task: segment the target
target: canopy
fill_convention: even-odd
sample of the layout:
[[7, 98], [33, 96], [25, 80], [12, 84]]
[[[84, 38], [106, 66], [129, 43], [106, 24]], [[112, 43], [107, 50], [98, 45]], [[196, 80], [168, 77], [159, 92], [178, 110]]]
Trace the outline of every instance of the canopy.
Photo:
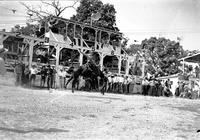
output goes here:
[[183, 61], [183, 60], [187, 62], [198, 63], [200, 63], [200, 53], [198, 53], [191, 56], [188, 56], [180, 59], [179, 61]]
[[49, 32], [44, 35], [49, 38], [49, 41], [57, 43], [56, 42], [63, 44], [68, 43], [66, 44], [71, 44], [72, 42], [68, 36], [67, 35], [67, 40], [64, 40], [64, 36], [63, 35], [54, 33], [50, 30]]

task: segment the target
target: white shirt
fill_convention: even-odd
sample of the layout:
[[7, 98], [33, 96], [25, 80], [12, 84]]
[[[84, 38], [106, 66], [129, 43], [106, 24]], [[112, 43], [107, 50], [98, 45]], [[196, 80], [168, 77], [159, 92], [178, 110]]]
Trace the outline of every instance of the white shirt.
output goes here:
[[37, 74], [37, 69], [35, 68], [30, 68], [30, 73], [33, 74]]
[[123, 83], [124, 82], [124, 78], [120, 76], [119, 78], [118, 76], [118, 82]]

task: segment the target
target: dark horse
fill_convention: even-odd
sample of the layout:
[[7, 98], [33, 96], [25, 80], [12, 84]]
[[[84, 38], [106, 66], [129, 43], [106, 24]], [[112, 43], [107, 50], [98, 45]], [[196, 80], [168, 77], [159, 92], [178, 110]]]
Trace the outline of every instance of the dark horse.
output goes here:
[[73, 71], [71, 76], [68, 80], [65, 86], [67, 86], [70, 81], [72, 80], [72, 92], [74, 92], [75, 86], [79, 81], [79, 76], [83, 76], [85, 78], [90, 78], [93, 82], [95, 78], [100, 77], [100, 80], [99, 85], [101, 85], [101, 86], [100, 90], [103, 95], [104, 95], [104, 91], [105, 92], [108, 79], [107, 78], [104, 74], [95, 64], [91, 62], [87, 62], [87, 63], [81, 66], [79, 66], [77, 70]]

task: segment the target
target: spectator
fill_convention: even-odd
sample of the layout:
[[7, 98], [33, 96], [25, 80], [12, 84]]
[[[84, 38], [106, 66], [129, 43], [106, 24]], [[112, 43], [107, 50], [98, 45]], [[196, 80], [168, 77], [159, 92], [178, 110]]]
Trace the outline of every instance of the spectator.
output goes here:
[[36, 86], [35, 85], [36, 75], [38, 72], [36, 65], [32, 65], [32, 67], [30, 69], [30, 87]]
[[123, 89], [123, 93], [128, 93], [128, 76], [125, 76], [123, 81], [122, 88]]
[[18, 86], [22, 84], [22, 78], [23, 66], [21, 65], [23, 65], [21, 61], [18, 60], [16, 63], [16, 65], [14, 70], [16, 77], [16, 81], [15, 85]]
[[24, 81], [26, 86], [29, 85], [29, 76], [30, 72], [29, 67], [28, 65], [25, 66], [24, 75]]
[[49, 64], [47, 67], [47, 85], [48, 89], [52, 88], [53, 86], [53, 70], [50, 66]]
[[44, 87], [46, 81], [47, 71], [48, 70], [44, 67], [46, 66], [42, 66], [41, 72], [40, 73], [41, 77], [40, 84], [41, 87]]
[[148, 88], [149, 82], [146, 76], [142, 81], [142, 95], [146, 95], [144, 96], [148, 95]]
[[66, 72], [62, 67], [58, 72], [59, 82], [61, 90], [62, 89], [64, 88], [65, 82]]

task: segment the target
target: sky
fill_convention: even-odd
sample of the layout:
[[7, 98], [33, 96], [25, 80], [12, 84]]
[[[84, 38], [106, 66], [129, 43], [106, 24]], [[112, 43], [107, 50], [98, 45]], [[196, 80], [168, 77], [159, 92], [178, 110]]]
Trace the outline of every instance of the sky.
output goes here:
[[[165, 37], [177, 41], [177, 37], [181, 38], [180, 44], [182, 45], [184, 49], [191, 50], [199, 50], [200, 30], [200, 0], [102, 0], [103, 3], [108, 3], [113, 4], [117, 12], [116, 15], [117, 25], [122, 33], [129, 38], [129, 44], [135, 43], [139, 43], [146, 38], [154, 37]], [[8, 1], [0, 0], [0, 29], [6, 28], [8, 30], [16, 24], [25, 25], [26, 21], [26, 12], [25, 8], [21, 5], [19, 1]], [[62, 17], [66, 18], [70, 17], [77, 12], [74, 9], [70, 8], [63, 13]], [[37, 7], [38, 4], [40, 4], [40, 1], [23, 1], [21, 1], [25, 3]], [[71, 0], [63, 1], [61, 2], [67, 6], [74, 2]], [[17, 10], [14, 14], [11, 9]], [[139, 42], [135, 42], [136, 39]]]

